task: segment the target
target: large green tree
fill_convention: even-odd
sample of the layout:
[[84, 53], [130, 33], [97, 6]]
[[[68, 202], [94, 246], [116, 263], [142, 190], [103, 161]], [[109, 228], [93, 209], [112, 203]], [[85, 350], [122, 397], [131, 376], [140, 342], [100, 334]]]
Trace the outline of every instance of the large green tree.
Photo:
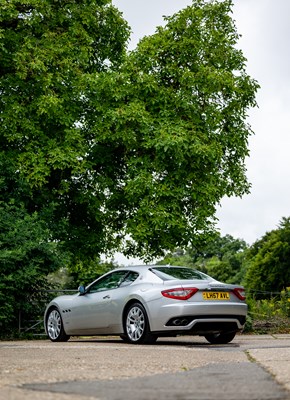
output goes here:
[[237, 45], [239, 36], [231, 16], [232, 1], [215, 1], [193, 0], [192, 5], [165, 20], [167, 24], [152, 36], [142, 39], [135, 50], [125, 55], [125, 43], [128, 37], [128, 27], [117, 10], [107, 0], [65, 1], [39, 0], [1, 0], [0, 27], [1, 40], [0, 53], [1, 162], [4, 166], [1, 194], [3, 200], [12, 197], [23, 203], [30, 214], [37, 210], [39, 217], [48, 221], [55, 240], [62, 240], [77, 257], [92, 256], [114, 249], [121, 245], [125, 253], [142, 257], [161, 254], [163, 250], [185, 245], [212, 229], [216, 205], [224, 195], [242, 195], [249, 190], [245, 172], [244, 158], [248, 155], [247, 140], [252, 131], [246, 122], [247, 109], [255, 104], [256, 82], [247, 75], [245, 58]]
[[245, 158], [248, 154], [247, 140], [252, 131], [246, 122], [248, 108], [255, 105], [255, 94], [258, 84], [247, 75], [245, 67], [246, 60], [237, 45], [239, 36], [231, 16], [232, 1], [212, 1], [194, 0], [191, 6], [166, 19], [166, 27], [159, 27], [154, 35], [142, 39], [135, 50], [130, 53], [120, 70], [102, 74], [92, 89], [90, 100], [91, 104], [86, 118], [92, 137], [92, 150], [90, 154], [92, 164], [97, 165], [99, 170], [103, 163], [99, 156], [101, 148], [111, 165], [110, 181], [107, 178], [107, 209], [116, 225], [120, 227], [119, 236], [129, 234], [133, 241], [127, 242], [123, 251], [143, 256], [149, 253], [157, 255], [163, 250], [185, 245], [212, 229], [216, 207], [223, 196], [242, 195], [249, 190], [245, 172]]

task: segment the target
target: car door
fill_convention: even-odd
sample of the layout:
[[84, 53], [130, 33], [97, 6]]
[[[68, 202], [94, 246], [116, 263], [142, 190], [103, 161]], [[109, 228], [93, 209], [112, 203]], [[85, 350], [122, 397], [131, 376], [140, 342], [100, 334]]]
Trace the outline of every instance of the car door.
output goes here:
[[110, 329], [110, 332], [120, 332], [120, 329], [122, 329], [122, 315], [125, 304], [128, 301], [130, 290], [129, 286], [136, 280], [140, 273], [133, 271], [128, 271], [125, 276], [123, 276], [119, 282], [118, 287], [110, 291], [107, 295], [110, 296], [110, 301], [111, 301], [107, 316], [108, 318], [108, 325]]
[[70, 332], [86, 333], [93, 333], [108, 327], [112, 314], [112, 300], [114, 297], [112, 294], [127, 274], [127, 271], [121, 270], [123, 271], [115, 271], [102, 277], [89, 286], [85, 294], [79, 296], [75, 299], [74, 304], [72, 304], [70, 316], [69, 327], [68, 326]]

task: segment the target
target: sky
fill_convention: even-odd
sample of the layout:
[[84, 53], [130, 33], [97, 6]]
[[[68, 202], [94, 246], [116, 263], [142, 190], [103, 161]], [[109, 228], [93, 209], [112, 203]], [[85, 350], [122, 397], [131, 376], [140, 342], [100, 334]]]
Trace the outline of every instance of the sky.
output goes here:
[[[290, 0], [234, 0], [233, 13], [232, 17], [235, 21], [238, 33], [242, 35], [238, 44], [247, 60], [247, 72], [250, 76], [258, 81], [261, 87], [257, 94], [258, 108], [249, 110], [248, 121], [254, 132], [249, 141], [250, 156], [246, 162], [248, 180], [252, 185], [250, 194], [239, 198], [224, 198], [218, 207], [217, 214], [219, 221], [217, 225], [222, 235], [229, 234], [236, 238], [244, 239], [250, 245], [263, 236], [266, 232], [277, 228], [282, 218], [290, 216], [290, 89], [290, 54], [289, 50], [290, 28]], [[164, 25], [163, 16], [168, 16], [191, 4], [191, 0], [113, 0], [113, 4], [122, 12], [132, 29], [130, 48], [134, 48], [142, 36], [154, 34], [157, 25]]]

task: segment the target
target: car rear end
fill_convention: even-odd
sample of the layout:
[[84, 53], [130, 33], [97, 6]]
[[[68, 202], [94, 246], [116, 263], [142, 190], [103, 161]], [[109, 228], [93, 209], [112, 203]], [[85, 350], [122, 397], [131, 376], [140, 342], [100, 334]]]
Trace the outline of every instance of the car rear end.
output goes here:
[[174, 334], [214, 335], [223, 332], [237, 332], [242, 330], [246, 321], [247, 307], [245, 300], [245, 291], [243, 287], [239, 285], [230, 285], [219, 282], [209, 277], [203, 279], [185, 280], [169, 279], [164, 281], [161, 289], [159, 298], [154, 301], [155, 304], [150, 304], [150, 327], [152, 332], [156, 332], [159, 336], [164, 335]]

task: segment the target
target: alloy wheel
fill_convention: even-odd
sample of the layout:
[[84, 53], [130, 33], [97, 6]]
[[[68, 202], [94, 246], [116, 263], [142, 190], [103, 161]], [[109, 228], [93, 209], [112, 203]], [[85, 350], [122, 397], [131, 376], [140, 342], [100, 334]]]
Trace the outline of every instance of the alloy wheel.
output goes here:
[[126, 322], [126, 329], [129, 340], [135, 342], [139, 341], [142, 337], [144, 333], [146, 326], [146, 321], [144, 313], [142, 309], [137, 305], [136, 305], [130, 309], [127, 315]]
[[59, 312], [55, 309], [50, 312], [47, 322], [47, 332], [50, 339], [55, 340], [60, 336], [62, 325], [61, 317]]

